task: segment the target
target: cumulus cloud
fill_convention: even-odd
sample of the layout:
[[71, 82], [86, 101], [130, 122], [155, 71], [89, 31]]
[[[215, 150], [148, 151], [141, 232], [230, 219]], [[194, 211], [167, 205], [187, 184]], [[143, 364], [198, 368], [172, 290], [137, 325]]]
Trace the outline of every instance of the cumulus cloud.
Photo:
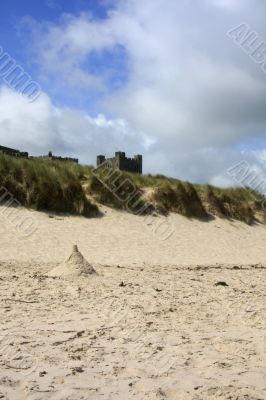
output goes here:
[[49, 97], [44, 93], [33, 103], [28, 103], [24, 97], [8, 88], [2, 87], [0, 90], [0, 140], [2, 145], [15, 148], [24, 151], [28, 151], [33, 155], [45, 155], [50, 150], [59, 155], [78, 156], [81, 162], [95, 164], [96, 155], [102, 153], [103, 149], [111, 156], [116, 149], [123, 148], [138, 153], [139, 149], [144, 152], [149, 148], [150, 141], [149, 137], [132, 129], [126, 121], [120, 118], [113, 119], [109, 119], [103, 114], [93, 117], [84, 111], [56, 107], [51, 101]]
[[[136, 0], [116, 0], [105, 19], [95, 20], [92, 15], [83, 12], [80, 16], [64, 15], [57, 24], [30, 22], [35, 57], [43, 74], [54, 81], [53, 90], [62, 90], [62, 83], [69, 88], [78, 88], [80, 96], [86, 91], [96, 89], [102, 94], [99, 108], [102, 113], [114, 116], [108, 121], [104, 116], [105, 128], [93, 127], [95, 120], [90, 120], [90, 130], [102, 137], [92, 135], [90, 151], [109, 146], [110, 138], [116, 142], [116, 146], [131, 151], [144, 152], [145, 171], [164, 173], [195, 181], [228, 182], [224, 176], [225, 170], [245, 156], [253, 164], [262, 165], [261, 157], [266, 126], [266, 77], [258, 66], [227, 37], [226, 32], [251, 15], [249, 23], [266, 41], [266, 30], [263, 18], [266, 6], [264, 1], [256, 0], [252, 3], [245, 0], [213, 0], [181, 1], [147, 0], [141, 4]], [[84, 128], [89, 122], [84, 122], [84, 113], [71, 110], [56, 110], [49, 102], [51, 109], [46, 124], [52, 123], [52, 134], [48, 133], [49, 140], [61, 143], [58, 147], [71, 149], [73, 137], [72, 130], [77, 134], [73, 143], [82, 142], [87, 137]], [[124, 67], [115, 71], [117, 75], [124, 73], [126, 67], [127, 79], [119, 89], [110, 90], [106, 79], [114, 72], [109, 70], [110, 64], [104, 59], [101, 70], [90, 68], [90, 58], [108, 53], [110, 57], [115, 57], [118, 49], [123, 49], [126, 58]], [[254, 140], [261, 144], [249, 151], [249, 143]], [[118, 121], [123, 121], [124, 126], [118, 129]], [[51, 117], [50, 113], [59, 113], [60, 117]], [[244, 146], [246, 150], [244, 156], [240, 149]]]
[[[218, 7], [226, 8], [230, 9], [234, 9], [238, 6], [239, 6], [241, 0], [207, 0], [208, 3]], [[243, 0], [242, 1], [243, 3]]]

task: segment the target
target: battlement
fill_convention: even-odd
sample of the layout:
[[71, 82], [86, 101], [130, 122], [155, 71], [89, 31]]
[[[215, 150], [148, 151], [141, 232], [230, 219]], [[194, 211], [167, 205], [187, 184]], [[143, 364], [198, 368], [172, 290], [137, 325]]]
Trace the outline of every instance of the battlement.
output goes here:
[[102, 166], [109, 168], [120, 169], [118, 170], [142, 174], [142, 155], [136, 155], [135, 154], [133, 158], [127, 158], [125, 152], [117, 151], [119, 152], [115, 152], [115, 157], [109, 158], [107, 158], [103, 155], [98, 155], [97, 158], [96, 163], [97, 161], [97, 167]]

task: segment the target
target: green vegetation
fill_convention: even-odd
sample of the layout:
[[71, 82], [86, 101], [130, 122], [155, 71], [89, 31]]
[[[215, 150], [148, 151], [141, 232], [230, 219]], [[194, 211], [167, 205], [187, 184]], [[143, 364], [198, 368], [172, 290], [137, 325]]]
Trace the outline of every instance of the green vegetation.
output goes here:
[[139, 209], [146, 213], [154, 210], [165, 215], [170, 212], [175, 212], [190, 218], [206, 219], [215, 216], [239, 220], [251, 224], [257, 219], [266, 222], [265, 212], [262, 206], [263, 196], [249, 189], [239, 188], [220, 189], [209, 185], [198, 185], [159, 175], [143, 175], [103, 169], [97, 171], [97, 177], [93, 172], [93, 167], [80, 165], [69, 162], [51, 161], [39, 159], [22, 159], [0, 154], [0, 186], [4, 186], [22, 205], [39, 210], [69, 213], [89, 217], [99, 215], [97, 204], [103, 204], [118, 209], [123, 209], [137, 214]]
[[245, 189], [235, 189], [220, 191], [222, 190], [215, 189], [208, 187], [205, 195], [206, 203], [206, 209], [208, 210], [209, 214], [216, 215], [220, 217], [225, 217], [234, 219], [242, 221], [252, 225], [255, 219], [255, 212], [254, 206], [251, 201], [247, 201], [247, 195], [244, 193]]
[[84, 172], [83, 168], [72, 163], [53, 162], [36, 159], [29, 160], [11, 157], [6, 155], [0, 154], [0, 185], [6, 188], [23, 206], [33, 208], [37, 210], [47, 210], [57, 212], [69, 213], [88, 217], [97, 215], [98, 211], [97, 206], [92, 204], [85, 196], [81, 183], [81, 179]]
[[97, 169], [96, 174], [91, 174], [88, 178], [88, 184], [86, 192], [89, 196], [93, 197], [96, 201], [98, 203], [118, 209], [124, 209], [133, 213], [138, 213], [138, 210], [145, 210], [146, 213], [150, 208], [145, 201], [143, 197], [143, 192], [136, 181], [136, 174], [132, 174], [116, 170], [106, 169]]
[[188, 183], [185, 185], [179, 181], [177, 184], [172, 185], [169, 183], [164, 183], [160, 186], [155, 189], [151, 198], [155, 204], [155, 208], [165, 214], [167, 214], [169, 211], [176, 212], [187, 217], [206, 218], [207, 214], [202, 204], [202, 202], [195, 188], [192, 184]]

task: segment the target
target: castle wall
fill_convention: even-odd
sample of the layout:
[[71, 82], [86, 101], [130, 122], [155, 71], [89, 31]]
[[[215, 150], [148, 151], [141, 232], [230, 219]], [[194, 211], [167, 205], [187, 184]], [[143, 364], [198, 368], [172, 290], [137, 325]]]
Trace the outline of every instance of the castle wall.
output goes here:
[[11, 156], [23, 158], [38, 158], [50, 160], [64, 161], [75, 162], [73, 163], [78, 163], [78, 159], [69, 157], [64, 157], [56, 156], [52, 155], [52, 152], [48, 152], [50, 153], [46, 156], [41, 156], [37, 157], [29, 156], [28, 152], [22, 152], [18, 150], [3, 146], [0, 146], [0, 152]]
[[10, 155], [15, 157], [28, 158], [28, 153], [26, 152], [21, 152], [18, 150], [3, 146], [0, 146], [0, 152], [4, 153], [5, 154]]
[[44, 156], [32, 157], [30, 158], [36, 158], [49, 160], [60, 161], [67, 162], [71, 162], [78, 163], [79, 161], [78, 159], [69, 157], [65, 157], [49, 155], [48, 156]]
[[[139, 165], [137, 161], [137, 160], [129, 158], [125, 158], [120, 160], [120, 168], [118, 169], [124, 170], [130, 172], [134, 172], [136, 173], [140, 171]], [[142, 172], [141, 170], [140, 174]]]

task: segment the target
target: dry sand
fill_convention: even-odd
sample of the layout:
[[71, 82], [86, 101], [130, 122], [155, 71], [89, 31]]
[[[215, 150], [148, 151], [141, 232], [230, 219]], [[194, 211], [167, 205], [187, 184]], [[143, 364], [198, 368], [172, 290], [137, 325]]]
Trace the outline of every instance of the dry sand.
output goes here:
[[[177, 215], [171, 215], [167, 220], [173, 234], [165, 241], [153, 226], [163, 220], [159, 217], [154, 217], [145, 223], [143, 218], [102, 208], [105, 216], [97, 219], [63, 216], [52, 216], [44, 213], [30, 212], [36, 222], [37, 231], [29, 237], [23, 237], [6, 216], [0, 214], [0, 283], [1, 287], [0, 374], [0, 399], [23, 400], [151, 399], [196, 400], [230, 399], [235, 400], [266, 399], [266, 341], [265, 336], [266, 298], [266, 253], [265, 249], [266, 227], [262, 225], [248, 226], [242, 223], [218, 219], [208, 222], [191, 221]], [[60, 278], [49, 277], [47, 273], [64, 261], [75, 243], [98, 274]], [[19, 216], [27, 216], [29, 212], [21, 210]]]

